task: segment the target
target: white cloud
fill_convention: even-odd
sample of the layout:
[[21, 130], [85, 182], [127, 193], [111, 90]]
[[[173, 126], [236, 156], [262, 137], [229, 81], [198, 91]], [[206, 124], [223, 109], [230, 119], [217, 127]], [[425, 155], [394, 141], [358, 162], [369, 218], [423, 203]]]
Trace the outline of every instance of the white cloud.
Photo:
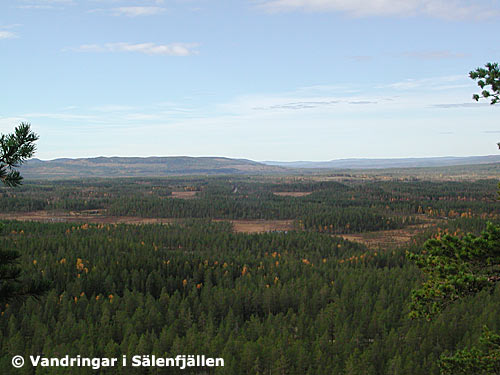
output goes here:
[[10, 39], [15, 38], [18, 36], [14, 33], [9, 31], [4, 31], [0, 30], [0, 39]]
[[36, 5], [30, 4], [32, 5], [22, 5], [17, 7], [20, 9], [37, 9], [41, 10], [42, 9], [46, 10], [47, 9], [54, 9], [54, 7], [50, 5]]
[[275, 12], [295, 10], [312, 11], [324, 12], [325, 11], [331, 11], [344, 12], [356, 17], [375, 16], [404, 16], [425, 15], [440, 18], [452, 19], [475, 18], [485, 18], [500, 16], [500, 10], [498, 7], [498, 1], [494, 0], [496, 7], [491, 6], [489, 7], [482, 2], [475, 0], [471, 1], [459, 0], [375, 0], [371, 1], [361, 0], [264, 0], [259, 3], [264, 9]]
[[165, 12], [166, 9], [162, 7], [152, 6], [133, 6], [129, 7], [123, 7], [113, 8], [113, 14], [119, 16], [121, 15], [131, 17], [155, 15]]
[[66, 121], [77, 120], [84, 120], [88, 121], [93, 120], [96, 118], [94, 116], [66, 113], [28, 113], [20, 115], [24, 118], [45, 118], [62, 120]]
[[277, 104], [273, 104], [266, 106], [255, 107], [251, 109], [258, 110], [301, 110], [318, 109], [341, 104], [358, 105], [363, 105], [376, 104], [379, 102], [376, 100], [352, 100], [340, 99], [318, 98], [317, 100], [311, 101], [302, 101], [284, 102]]
[[455, 75], [451, 76], [445, 76], [432, 78], [412, 79], [406, 79], [406, 80], [376, 87], [377, 88], [385, 88], [401, 90], [426, 89], [437, 90], [444, 90], [454, 88], [469, 87], [470, 84], [466, 85], [468, 82], [464, 76], [460, 75]]
[[198, 53], [195, 49], [199, 44], [194, 43], [177, 43], [167, 44], [143, 43], [108, 43], [103, 45], [93, 44], [83, 45], [73, 50], [81, 52], [135, 52], [153, 55], [186, 56]]
[[18, 8], [25, 9], [52, 9], [55, 7], [53, 6], [73, 5], [75, 1], [71, 0], [24, 0], [25, 5], [19, 5]]
[[27, 122], [28, 120], [24, 117], [16, 116], [18, 117], [0, 117], [0, 133], [11, 133], [18, 124], [22, 122]]
[[10, 24], [4, 25], [0, 25], [0, 29], [11, 29], [16, 28], [22, 26], [22, 24], [17, 23], [15, 24]]
[[295, 110], [310, 109], [337, 104], [339, 103], [339, 100], [318, 100], [314, 101], [300, 101], [288, 102], [276, 104], [269, 105], [267, 106], [255, 107], [252, 109], [259, 110]]
[[24, 4], [16, 7], [20, 9], [33, 10], [45, 10], [62, 9], [68, 5], [73, 5], [76, 3], [72, 0], [24, 0]]
[[163, 105], [154, 104], [146, 107], [115, 104], [105, 105], [87, 108], [72, 106], [61, 108], [48, 112], [32, 112], [21, 114], [16, 117], [0, 118], [0, 130], [4, 131], [22, 120], [29, 119], [35, 123], [43, 123], [47, 120], [52, 120], [62, 122], [67, 126], [75, 127], [88, 126], [94, 128], [99, 126], [112, 127], [121, 127], [125, 128], [154, 121], [172, 121], [181, 118], [191, 118], [191, 109], [179, 107], [176, 103], [170, 103]]
[[434, 108], [453, 108], [462, 109], [475, 108], [479, 105], [471, 100], [471, 96], [475, 89], [474, 83], [464, 75], [450, 75], [428, 78], [408, 79], [382, 85], [366, 85], [361, 93], [355, 85], [350, 86], [337, 86], [323, 85], [300, 88], [293, 91], [272, 94], [268, 93], [257, 95], [239, 96], [226, 103], [221, 103], [214, 106], [216, 112], [239, 116], [244, 115], [251, 118], [262, 117], [310, 116], [309, 118], [331, 117], [336, 118], [353, 116], [357, 117], [370, 116], [374, 118], [375, 113], [403, 113], [407, 111], [428, 111]]

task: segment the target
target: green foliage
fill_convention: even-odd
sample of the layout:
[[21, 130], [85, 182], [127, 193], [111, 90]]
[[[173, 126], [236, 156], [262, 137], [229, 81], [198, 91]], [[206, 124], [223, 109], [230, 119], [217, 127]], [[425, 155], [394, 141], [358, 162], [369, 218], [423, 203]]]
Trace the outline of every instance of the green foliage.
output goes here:
[[[0, 373], [12, 373], [11, 356], [43, 353], [47, 356], [76, 355], [99, 357], [144, 354], [167, 356], [182, 353], [224, 357], [227, 366], [209, 373], [222, 374], [294, 374], [437, 375], [440, 355], [469, 345], [476, 339], [476, 328], [486, 324], [496, 330], [499, 325], [500, 284], [492, 293], [483, 292], [456, 302], [428, 324], [407, 319], [410, 294], [420, 281], [419, 269], [404, 256], [404, 250], [385, 244], [374, 250], [338, 237], [334, 233], [394, 228], [429, 221], [452, 233], [484, 230], [486, 220], [498, 220], [498, 203], [494, 201], [497, 181], [491, 179], [471, 182], [387, 181], [328, 182], [311, 180], [258, 181], [238, 176], [234, 177], [47, 181], [31, 181], [15, 189], [0, 188], [0, 211], [22, 212], [36, 210], [82, 210], [71, 216], [74, 220], [90, 217], [101, 224], [68, 223], [4, 222], [4, 231], [0, 235], [0, 248], [22, 254], [17, 260], [26, 280], [52, 280], [50, 291], [38, 300], [16, 300], [0, 309]], [[229, 222], [208, 220], [211, 215], [220, 219], [247, 218], [297, 218], [296, 230], [253, 234], [235, 233]], [[178, 218], [167, 225], [105, 225], [109, 213], [133, 216]], [[102, 370], [102, 374], [163, 374], [161, 369], [118, 368]], [[434, 231], [431, 227], [404, 247], [415, 253]], [[188, 200], [173, 198], [170, 192], [195, 191], [196, 195]], [[277, 196], [273, 192], [312, 192], [304, 197]], [[27, 364], [26, 373], [57, 373], [57, 369], [33, 369]], [[70, 373], [89, 374], [88, 368], [73, 368]], [[180, 372], [169, 368], [169, 373], [203, 373], [202, 369]]]
[[28, 159], [32, 157], [36, 148], [35, 143], [38, 139], [37, 135], [31, 131], [30, 123], [21, 123], [17, 128], [16, 126], [14, 133], [0, 136], [0, 181], [7, 186], [16, 186], [21, 184], [22, 178], [19, 171], [16, 169]]
[[[36, 148], [35, 143], [38, 138], [36, 134], [31, 131], [30, 124], [26, 123], [22, 123], [16, 127], [14, 133], [0, 136], [0, 180], [6, 187], [14, 187], [21, 184], [22, 178], [17, 168], [33, 155]], [[0, 309], [7, 303], [25, 296], [37, 296], [43, 293], [48, 287], [48, 283], [43, 281], [38, 282], [31, 280], [25, 282], [21, 282], [21, 269], [17, 266], [18, 261], [21, 256], [19, 252], [14, 250], [6, 250], [0, 247]], [[0, 233], [2, 230], [2, 225], [0, 225]]]
[[[19, 279], [21, 272], [21, 268], [17, 267], [16, 263], [20, 255], [17, 251], [11, 250], [5, 250], [1, 249], [0, 252], [0, 307], [11, 300], [13, 296], [17, 295], [19, 292]], [[0, 232], [4, 226], [0, 224]]]
[[[443, 351], [467, 345], [476, 325], [500, 326], [497, 310], [500, 299], [500, 287], [493, 295], [481, 293], [470, 303], [458, 302], [430, 324], [407, 320], [406, 302], [418, 281], [418, 269], [407, 261], [402, 250], [371, 251], [363, 246], [331, 235], [306, 231], [282, 233], [244, 234], [233, 233], [229, 223], [201, 220], [189, 220], [178, 224], [160, 225], [116, 225], [63, 223], [5, 222], [5, 229], [0, 238], [0, 245], [7, 250], [22, 251], [20, 263], [30, 279], [37, 279], [44, 275], [53, 281], [51, 290], [38, 301], [13, 301], [0, 317], [0, 373], [12, 373], [11, 356], [43, 353], [47, 356], [60, 356], [69, 353], [99, 357], [141, 353], [167, 356], [181, 353], [222, 356], [227, 364], [215, 374], [337, 374], [348, 373], [372, 375], [398, 374], [438, 375], [438, 367], [432, 365]], [[155, 369], [116, 368], [107, 373], [120, 374], [155, 374]], [[74, 374], [90, 374], [86, 369], [71, 369]]]
[[[424, 317], [429, 320], [453, 302], [468, 297], [474, 296], [484, 290], [493, 292], [500, 281], [500, 226], [488, 223], [487, 229], [478, 238], [470, 233], [462, 238], [446, 235], [442, 238], [427, 241], [421, 254], [410, 254], [410, 256], [423, 271], [428, 274], [428, 278], [421, 288], [412, 292], [411, 317]], [[459, 350], [452, 356], [442, 355], [439, 363], [441, 375], [496, 375], [500, 374], [500, 336], [492, 332], [485, 325], [478, 345], [468, 349]], [[488, 63], [485, 68], [480, 68], [470, 72], [470, 78], [477, 80], [478, 86], [482, 89], [481, 96], [485, 98], [491, 98], [491, 105], [496, 104], [500, 99], [500, 70], [497, 63]], [[480, 94], [474, 94], [472, 99], [479, 101]], [[490, 90], [485, 90], [486, 86], [490, 86]]]
[[[203, 179], [187, 178], [109, 179], [50, 181], [30, 181], [15, 190], [0, 189], [0, 212], [22, 212], [44, 210], [84, 211], [98, 216], [102, 213], [112, 216], [137, 216], [145, 218], [206, 218], [238, 220], [260, 219], [273, 220], [290, 220], [295, 222], [295, 228], [333, 234], [353, 233], [397, 229], [421, 223], [425, 216], [435, 219], [446, 218], [455, 219], [459, 217], [477, 220], [477, 227], [482, 226], [485, 219], [494, 220], [498, 215], [500, 205], [495, 202], [497, 180], [485, 180], [454, 182], [406, 181], [373, 181], [334, 183], [310, 180], [287, 183], [249, 182], [247, 178], [212, 177]], [[177, 199], [170, 192], [182, 192], [193, 188], [193, 196], [188, 199]], [[299, 191], [311, 193], [304, 196], [277, 196], [274, 192], [291, 192]]]
[[[0, 248], [0, 311], [4, 308], [5, 304], [29, 296], [37, 298], [41, 295], [46, 292], [50, 285], [48, 281], [40, 278], [36, 279], [23, 279], [22, 270], [19, 266], [21, 255], [19, 251]], [[3, 226], [0, 222], [0, 236], [2, 232]]]
[[471, 348], [457, 351], [453, 356], [441, 355], [440, 366], [442, 375], [496, 375], [500, 374], [500, 335], [493, 333], [487, 327], [483, 327], [483, 332], [479, 340], [479, 345]]
[[411, 312], [410, 317], [423, 317], [429, 320], [451, 303], [463, 297], [474, 295], [484, 289], [492, 289], [500, 279], [500, 226], [489, 223], [486, 229], [479, 237], [469, 233], [461, 238], [457, 236], [445, 235], [441, 238], [428, 240], [424, 245], [424, 250], [420, 254], [410, 253], [409, 258], [427, 275], [427, 279], [421, 287], [412, 293]]
[[[476, 80], [479, 87], [483, 90], [480, 95], [475, 93], [472, 98], [477, 101], [482, 97], [485, 98], [491, 98], [490, 104], [496, 104], [500, 99], [500, 69], [498, 63], [487, 63], [484, 68], [477, 68], [476, 70], [469, 73], [470, 78]], [[489, 86], [491, 89], [484, 89]]]

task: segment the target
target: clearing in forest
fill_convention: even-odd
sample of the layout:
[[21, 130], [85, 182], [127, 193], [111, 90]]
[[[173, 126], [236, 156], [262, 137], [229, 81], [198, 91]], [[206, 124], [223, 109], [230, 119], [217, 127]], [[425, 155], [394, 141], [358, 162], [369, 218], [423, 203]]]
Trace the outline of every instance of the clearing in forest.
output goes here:
[[398, 246], [406, 244], [415, 236], [419, 233], [436, 226], [443, 221], [438, 219], [421, 224], [413, 225], [400, 229], [367, 232], [348, 234], [341, 234], [340, 236], [345, 239], [351, 241], [361, 243], [372, 249], [378, 249]]
[[[185, 219], [167, 218], [146, 218], [134, 216], [106, 216], [102, 210], [86, 210], [88, 211], [77, 212], [39, 211], [23, 213], [0, 213], [0, 220], [38, 221], [39, 222], [71, 222], [101, 224], [141, 224], [174, 223]], [[277, 231], [286, 231], [293, 230], [294, 226], [294, 220], [234, 220], [216, 219], [213, 221], [228, 221], [232, 223], [235, 232], [244, 233], [257, 233]]]
[[[107, 216], [104, 210], [87, 210], [85, 211], [73, 211], [69, 212], [53, 211], [39, 211], [23, 213], [0, 213], [0, 220], [38, 221], [41, 222], [71, 222], [101, 224], [145, 224], [172, 223], [184, 220], [183, 219], [171, 218], [148, 218], [133, 216]], [[347, 240], [362, 243], [371, 248], [379, 248], [396, 245], [402, 245], [409, 242], [412, 237], [429, 228], [434, 227], [443, 220], [430, 219], [423, 224], [413, 225], [400, 229], [347, 234], [341, 234], [340, 236]], [[294, 220], [242, 220], [214, 219], [214, 221], [227, 221], [232, 224], [235, 232], [242, 233], [284, 232], [295, 229]]]
[[272, 194], [279, 196], [299, 197], [301, 197], [309, 195], [313, 193], [311, 192], [275, 192]]
[[197, 191], [172, 191], [171, 196], [171, 198], [186, 199], [191, 199], [196, 198], [196, 195]]

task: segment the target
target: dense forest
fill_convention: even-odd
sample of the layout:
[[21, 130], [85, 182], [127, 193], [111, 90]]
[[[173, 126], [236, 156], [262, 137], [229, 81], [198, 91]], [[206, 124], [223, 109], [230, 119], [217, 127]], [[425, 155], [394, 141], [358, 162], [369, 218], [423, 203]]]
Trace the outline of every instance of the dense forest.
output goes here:
[[[0, 373], [41, 374], [69, 374], [69, 369], [26, 366], [15, 371], [10, 363], [13, 355], [23, 355], [109, 357], [142, 354], [173, 356], [180, 354], [202, 354], [225, 359], [225, 367], [213, 369], [110, 368], [98, 370], [104, 374], [210, 373], [231, 374], [318, 374], [417, 375], [438, 374], [439, 355], [476, 344], [483, 325], [500, 332], [500, 287], [455, 302], [432, 321], [409, 319], [409, 295], [425, 278], [406, 255], [407, 251], [419, 253], [426, 239], [439, 237], [446, 233], [482, 232], [488, 221], [499, 222], [500, 206], [496, 200], [497, 182], [489, 179], [469, 182], [390, 181], [327, 181], [215, 177], [178, 179], [140, 179], [31, 182], [15, 190], [0, 189], [0, 213], [16, 213], [34, 211], [88, 211], [106, 215], [177, 218], [174, 223], [140, 225], [3, 221], [0, 247], [22, 253], [20, 264], [26, 280], [50, 280], [50, 289], [43, 297], [15, 301], [0, 308]], [[405, 245], [372, 247], [343, 239], [339, 234], [404, 228], [432, 221]], [[252, 234], [235, 232], [230, 222], [212, 219], [292, 219], [294, 230]], [[89, 368], [71, 368], [71, 374], [93, 373]], [[188, 199], [175, 198], [177, 191], [193, 192]]]
[[[354, 182], [318, 181], [295, 179], [291, 181], [255, 181], [248, 177], [213, 177], [215, 178], [167, 179], [128, 179], [43, 182], [32, 182], [14, 190], [0, 189], [0, 212], [16, 212], [46, 210], [80, 211], [85, 210], [104, 210], [108, 216], [134, 216], [156, 218], [264, 219], [272, 220], [289, 219], [294, 220], [298, 229], [336, 233], [348, 233], [401, 228], [419, 222], [418, 213], [433, 217], [467, 217], [494, 218], [498, 213], [496, 198], [496, 180], [480, 180], [473, 182], [386, 181]], [[171, 194], [176, 191], [191, 192], [194, 199], [180, 199]], [[300, 192], [308, 195], [296, 197], [278, 194]]]

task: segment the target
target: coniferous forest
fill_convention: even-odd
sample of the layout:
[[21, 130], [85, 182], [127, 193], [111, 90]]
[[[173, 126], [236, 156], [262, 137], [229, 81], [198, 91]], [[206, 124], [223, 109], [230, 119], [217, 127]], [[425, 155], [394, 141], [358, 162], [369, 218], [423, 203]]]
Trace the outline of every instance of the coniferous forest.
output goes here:
[[[0, 374], [154, 374], [173, 373], [256, 374], [439, 375], [439, 358], [476, 345], [484, 326], [495, 332], [500, 331], [500, 285], [451, 302], [434, 319], [411, 319], [411, 291], [419, 288], [427, 277], [406, 254], [421, 254], [426, 240], [452, 236], [459, 238], [470, 232], [479, 235], [489, 222], [499, 225], [500, 205], [497, 200], [498, 181], [492, 179], [455, 181], [414, 179], [262, 177], [231, 176], [148, 179], [109, 179], [50, 181], [28, 181], [17, 189], [0, 188], [1, 233], [0, 248], [22, 254], [17, 265], [22, 269], [21, 282], [49, 283], [45, 294], [38, 297], [18, 298], [0, 306]], [[10, 361], [14, 355], [113, 357], [144, 355], [167, 357], [188, 353], [224, 358], [224, 367], [179, 369], [147, 367], [81, 368], [33, 367], [13, 368]], [[237, 230], [238, 221], [286, 221], [288, 227], [252, 232]], [[368, 241], [371, 237], [397, 237], [407, 232], [412, 236], [392, 243]], [[116, 218], [144, 218], [135, 224], [122, 224]], [[36, 212], [45, 214], [32, 221], [29, 214]]]
[[500, 375], [500, 52], [500, 0], [4, 0], [0, 0], [1, 103], [0, 108], [0, 375]]

